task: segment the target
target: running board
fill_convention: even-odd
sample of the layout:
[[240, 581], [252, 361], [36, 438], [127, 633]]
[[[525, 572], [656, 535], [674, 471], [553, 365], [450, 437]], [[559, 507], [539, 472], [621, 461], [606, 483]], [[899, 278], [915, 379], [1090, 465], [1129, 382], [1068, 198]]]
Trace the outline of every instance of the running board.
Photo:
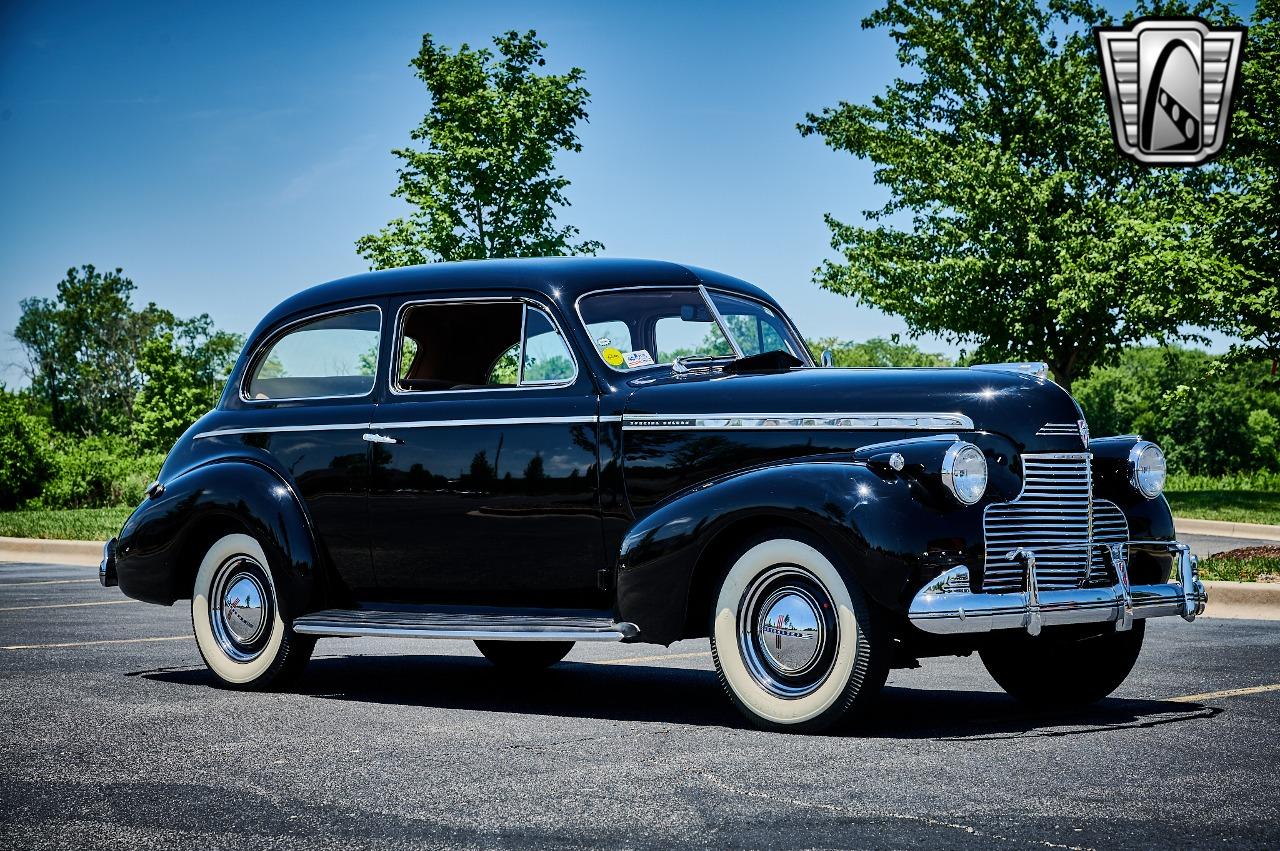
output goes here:
[[635, 639], [639, 634], [639, 628], [631, 623], [618, 623], [609, 618], [543, 614], [477, 612], [349, 610], [331, 609], [302, 616], [293, 622], [294, 631], [301, 634], [335, 637], [353, 637], [358, 636], [402, 638], [537, 641], [604, 641], [615, 642]]

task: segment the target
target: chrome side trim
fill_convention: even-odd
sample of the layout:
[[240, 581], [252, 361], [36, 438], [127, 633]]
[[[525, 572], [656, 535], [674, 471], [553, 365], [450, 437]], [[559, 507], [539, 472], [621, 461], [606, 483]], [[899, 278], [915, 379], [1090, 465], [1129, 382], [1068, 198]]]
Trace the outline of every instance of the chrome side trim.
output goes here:
[[345, 423], [250, 427], [221, 429], [198, 433], [193, 439], [217, 437], [243, 434], [343, 430], [373, 430], [395, 428], [420, 428], [482, 426], [569, 424], [604, 422], [618, 422], [622, 418], [615, 416], [600, 418], [590, 415], [585, 416], [489, 418], [360, 423]]
[[623, 418], [623, 430], [661, 431], [666, 430], [785, 429], [847, 430], [853, 429], [912, 430], [955, 429], [972, 430], [975, 424], [968, 416], [956, 413], [877, 413], [852, 414], [844, 413], [747, 413], [713, 414], [626, 414]]
[[315, 321], [328, 316], [357, 312], [369, 309], [377, 309], [379, 318], [378, 345], [380, 351], [384, 320], [383, 312], [380, 305], [371, 303], [351, 306], [346, 306], [317, 313], [289, 322], [263, 337], [263, 341], [256, 347], [240, 380], [239, 395], [242, 402], [255, 405], [262, 405], [293, 401], [307, 401], [362, 398], [371, 396], [376, 388], [376, 378], [377, 368], [375, 363], [374, 380], [366, 393], [262, 399], [254, 399], [248, 396], [248, 386], [251, 382], [253, 372], [258, 365], [258, 360], [268, 346], [272, 346], [297, 326]]
[[592, 414], [588, 416], [579, 416], [504, 418], [490, 418], [385, 422], [376, 422], [371, 424], [372, 429], [454, 427], [522, 425], [541, 425], [595, 423], [598, 418]]
[[211, 430], [195, 434], [193, 439], [200, 439], [247, 434], [343, 430], [368, 429], [371, 425], [367, 422], [355, 423], [303, 424], [278, 426], [241, 427]]

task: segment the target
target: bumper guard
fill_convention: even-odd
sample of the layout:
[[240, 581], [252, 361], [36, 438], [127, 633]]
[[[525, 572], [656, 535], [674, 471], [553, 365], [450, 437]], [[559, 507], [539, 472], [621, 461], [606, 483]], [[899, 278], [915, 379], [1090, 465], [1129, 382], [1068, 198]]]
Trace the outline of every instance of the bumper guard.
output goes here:
[[[978, 633], [1004, 629], [1023, 629], [1034, 637], [1046, 626], [1114, 622], [1117, 631], [1131, 630], [1134, 619], [1177, 615], [1191, 622], [1204, 611], [1208, 595], [1197, 574], [1197, 559], [1186, 544], [1164, 541], [1132, 541], [1127, 544], [1100, 544], [1113, 582], [1112, 586], [1055, 590], [1038, 590], [1035, 551], [1021, 547], [1008, 553], [1007, 558], [1023, 563], [1025, 591], [1008, 593], [976, 593], [970, 590], [969, 567], [962, 565], [950, 568], [924, 586], [914, 597], [908, 611], [909, 620], [923, 631], [936, 634]], [[1134, 544], [1166, 546], [1175, 559], [1177, 581], [1159, 584], [1130, 586], [1128, 575], [1127, 546]]]

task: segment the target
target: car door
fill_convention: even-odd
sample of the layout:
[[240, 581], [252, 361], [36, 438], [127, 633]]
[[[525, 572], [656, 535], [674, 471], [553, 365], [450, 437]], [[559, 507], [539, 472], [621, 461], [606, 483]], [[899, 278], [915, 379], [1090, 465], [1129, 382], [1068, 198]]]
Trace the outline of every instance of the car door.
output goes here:
[[375, 409], [374, 387], [381, 344], [382, 308], [376, 304], [362, 304], [319, 313], [290, 322], [267, 338], [253, 357], [240, 390], [239, 407], [251, 413], [253, 426], [242, 430], [244, 443], [289, 480], [306, 508], [321, 548], [349, 595], [358, 599], [375, 591], [376, 585], [370, 553], [367, 508], [369, 477], [368, 443], [364, 440]]
[[377, 530], [373, 546], [375, 568], [384, 598], [414, 602], [522, 606], [595, 607], [605, 604], [597, 574], [603, 564], [598, 489], [598, 398], [591, 376], [580, 365], [550, 306], [525, 296], [498, 295], [408, 302], [399, 308], [388, 390], [374, 415], [369, 508]]

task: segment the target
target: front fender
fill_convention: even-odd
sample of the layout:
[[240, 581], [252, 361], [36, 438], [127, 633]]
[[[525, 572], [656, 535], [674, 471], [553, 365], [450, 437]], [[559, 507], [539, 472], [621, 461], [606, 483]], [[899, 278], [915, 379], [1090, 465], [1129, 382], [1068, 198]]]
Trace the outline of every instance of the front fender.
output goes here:
[[948, 563], [982, 563], [981, 507], [941, 507], [922, 498], [919, 483], [900, 476], [877, 474], [864, 465], [845, 461], [809, 461], [777, 465], [730, 476], [671, 499], [636, 523], [624, 539], [616, 568], [618, 618], [638, 624], [645, 641], [667, 644], [684, 636], [695, 570], [723, 570], [728, 564], [699, 566], [703, 556], [727, 534], [738, 540], [779, 522], [796, 524], [818, 535], [829, 544], [845, 579], [857, 583], [880, 606], [904, 616], [913, 593]]
[[144, 601], [169, 605], [178, 599], [189, 598], [203, 551], [214, 535], [240, 530], [258, 539], [268, 556], [283, 616], [292, 617], [311, 609], [318, 590], [319, 556], [308, 517], [292, 488], [277, 472], [248, 460], [221, 460], [192, 469], [167, 481], [161, 494], [147, 500], [126, 520], [116, 547], [119, 586], [126, 595]]

